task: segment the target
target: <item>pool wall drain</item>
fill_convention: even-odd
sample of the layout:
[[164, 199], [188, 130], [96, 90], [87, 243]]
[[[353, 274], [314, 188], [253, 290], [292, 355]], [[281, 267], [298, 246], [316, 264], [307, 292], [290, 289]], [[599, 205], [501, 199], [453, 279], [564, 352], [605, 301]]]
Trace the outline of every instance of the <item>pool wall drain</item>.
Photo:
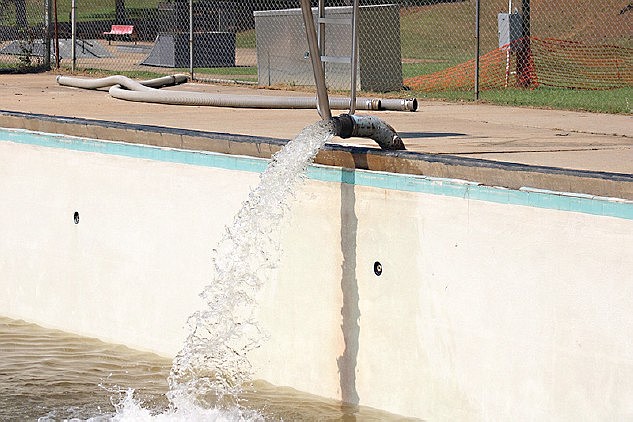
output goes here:
[[[186, 91], [161, 91], [156, 88], [183, 83], [187, 81], [187, 75], [176, 75], [138, 82], [121, 75], [117, 75], [94, 79], [79, 78], [59, 75], [56, 79], [59, 85], [87, 89], [98, 89], [110, 86], [109, 93], [114, 98], [130, 101], [177, 105], [208, 106], [242, 108], [301, 109], [317, 109], [317, 101], [316, 97], [293, 97], [215, 94]], [[355, 103], [357, 109], [367, 110], [416, 111], [418, 106], [417, 99], [391, 99], [357, 98]], [[342, 110], [348, 109], [351, 101], [347, 98], [329, 98], [330, 108]]]

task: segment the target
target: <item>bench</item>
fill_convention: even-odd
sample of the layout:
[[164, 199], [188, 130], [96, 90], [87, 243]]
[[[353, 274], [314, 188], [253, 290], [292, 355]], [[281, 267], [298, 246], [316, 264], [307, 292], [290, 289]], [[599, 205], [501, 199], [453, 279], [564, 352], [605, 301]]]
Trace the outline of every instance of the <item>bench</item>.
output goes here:
[[138, 37], [133, 25], [112, 25], [109, 32], [103, 32], [103, 34], [108, 41], [108, 44], [111, 44], [111, 40], [116, 37], [119, 37], [125, 39], [132, 40], [133, 38], [135, 44]]

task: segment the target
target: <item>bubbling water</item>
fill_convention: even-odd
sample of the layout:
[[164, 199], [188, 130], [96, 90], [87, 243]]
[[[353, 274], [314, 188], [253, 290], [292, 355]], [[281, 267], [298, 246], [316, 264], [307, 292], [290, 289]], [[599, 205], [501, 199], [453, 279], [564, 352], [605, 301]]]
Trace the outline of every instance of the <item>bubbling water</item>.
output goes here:
[[251, 379], [251, 367], [247, 354], [259, 345], [266, 335], [253, 316], [257, 307], [256, 294], [278, 264], [280, 252], [278, 227], [289, 208], [289, 201], [296, 189], [296, 185], [305, 175], [306, 170], [320, 149], [333, 135], [334, 129], [330, 121], [319, 121], [303, 130], [298, 136], [273, 156], [271, 163], [261, 175], [259, 185], [253, 190], [235, 217], [233, 224], [227, 228], [214, 253], [214, 279], [201, 293], [204, 303], [203, 308], [193, 313], [188, 320], [189, 333], [180, 352], [175, 357], [168, 381], [169, 389], [168, 397], [173, 409], [186, 409], [191, 407], [236, 409], [243, 384]]

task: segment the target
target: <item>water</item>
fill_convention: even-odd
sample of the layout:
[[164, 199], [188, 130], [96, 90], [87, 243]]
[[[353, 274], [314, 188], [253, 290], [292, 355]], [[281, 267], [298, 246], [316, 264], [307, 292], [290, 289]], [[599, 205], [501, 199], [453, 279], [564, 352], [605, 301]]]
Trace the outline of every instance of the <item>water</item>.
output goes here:
[[265, 327], [260, 327], [254, 317], [257, 306], [256, 296], [264, 282], [274, 273], [280, 254], [278, 230], [297, 184], [318, 151], [332, 135], [332, 123], [321, 121], [307, 128], [277, 154], [261, 176], [259, 185], [252, 191], [214, 251], [214, 278], [201, 294], [206, 306], [191, 315], [188, 321], [189, 332], [181, 350], [171, 363], [154, 355], [143, 354], [118, 346], [111, 345], [0, 318], [0, 420], [22, 420], [30, 418], [45, 420], [194, 420], [225, 421], [292, 420], [389, 420], [385, 413], [306, 396], [289, 389], [279, 389], [260, 381], [253, 381], [247, 353], [266, 339]]
[[304, 394], [292, 389], [275, 387], [263, 381], [255, 381], [242, 391], [240, 408], [226, 409], [193, 409], [179, 414], [169, 409], [167, 378], [173, 363], [169, 359], [124, 347], [41, 327], [21, 321], [0, 317], [0, 422], [83, 420], [96, 421], [201, 421], [205, 420], [224, 421], [252, 420], [291, 421], [338, 421], [351, 420], [376, 421], [403, 420], [393, 415], [368, 408], [355, 408], [338, 402]]
[[250, 379], [250, 365], [248, 361], [248, 352], [257, 346], [265, 335], [254, 317], [257, 304], [256, 296], [262, 285], [275, 269], [279, 259], [279, 226], [289, 206], [288, 201], [292, 196], [296, 186], [319, 150], [333, 135], [332, 122], [321, 121], [306, 128], [274, 156], [269, 166], [261, 175], [259, 185], [252, 191], [214, 251], [214, 279], [201, 294], [206, 306], [189, 317], [189, 334], [181, 350], [176, 357], [169, 379], [170, 385], [170, 400], [176, 407], [187, 406], [192, 402], [206, 407], [213, 406], [227, 407], [236, 405], [244, 382]]

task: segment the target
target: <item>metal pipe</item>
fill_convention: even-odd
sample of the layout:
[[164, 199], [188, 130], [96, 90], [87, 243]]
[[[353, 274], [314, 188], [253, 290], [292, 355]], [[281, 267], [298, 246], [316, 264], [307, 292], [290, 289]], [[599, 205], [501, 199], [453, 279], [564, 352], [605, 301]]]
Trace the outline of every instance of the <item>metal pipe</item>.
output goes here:
[[318, 15], [319, 21], [318, 30], [319, 52], [320, 56], [325, 55], [325, 22], [323, 21], [325, 18], [325, 0], [318, 0]]
[[[109, 92], [113, 97], [131, 101], [185, 105], [248, 108], [315, 108], [315, 98], [297, 97], [242, 96], [181, 91], [161, 91], [155, 88], [186, 82], [187, 75], [174, 75], [138, 82], [120, 75], [97, 79], [86, 79], [63, 76], [58, 76], [57, 81], [60, 85], [91, 89], [95, 89], [110, 86]], [[373, 139], [384, 150], [405, 150], [404, 142], [392, 127], [377, 117], [344, 114], [329, 119], [333, 124], [335, 134], [343, 138], [356, 137], [363, 137]], [[346, 109], [350, 103], [348, 98], [330, 98], [328, 106], [333, 108]], [[357, 99], [357, 106], [365, 106], [369, 109], [381, 109], [381, 101]], [[417, 101], [407, 101], [403, 100], [399, 103], [400, 107], [406, 104], [410, 107], [417, 107]]]
[[[380, 99], [380, 110], [403, 111], [409, 111], [416, 112], [418, 107], [418, 102], [416, 98], [409, 98], [405, 99]], [[358, 100], [356, 103], [358, 104]]]
[[479, 101], [480, 88], [479, 90], [480, 74], [480, 0], [476, 0], [476, 16], [475, 29], [476, 45], [476, 49], [475, 56], [476, 54], [475, 67], [475, 99]]
[[58, 21], [57, 4], [57, 0], [54, 0], [53, 4], [54, 10], [54, 30], [55, 52], [55, 58], [56, 68], [60, 68], [59, 42]]
[[374, 116], [364, 116], [344, 114], [332, 119], [334, 126], [335, 134], [341, 138], [360, 137], [370, 138], [376, 142], [382, 149], [389, 150], [402, 150], [406, 149], [401, 138], [391, 126], [382, 120]]
[[[111, 87], [110, 94], [116, 98], [131, 101], [181, 105], [202, 105], [224, 107], [264, 108], [279, 109], [313, 109], [317, 107], [316, 99], [312, 97], [286, 97], [257, 95], [253, 96], [247, 96], [179, 91], [161, 91], [155, 88], [183, 83], [187, 81], [187, 76], [179, 74], [138, 82], [124, 76], [118, 75], [95, 79], [89, 79], [64, 76], [57, 76], [58, 85], [88, 89]], [[390, 99], [356, 98], [356, 109], [370, 110], [416, 111], [417, 107], [417, 99]], [[334, 109], [345, 110], [349, 108], [349, 98], [328, 98], [328, 107]]]
[[329, 104], [327, 88], [325, 82], [325, 76], [319, 53], [318, 42], [310, 0], [301, 0], [301, 8], [308, 41], [309, 53], [311, 59], [317, 93], [317, 109], [320, 115], [323, 120], [328, 120], [332, 117]]
[[189, 64], [190, 76], [193, 81], [194, 77], [194, 66], [193, 61], [194, 55], [193, 26], [193, 0], [189, 0]]
[[49, 70], [51, 69], [51, 39], [52, 17], [52, 5], [51, 0], [45, 0], [44, 3], [45, 10], [44, 47], [44, 52], [43, 63], [45, 67]]
[[357, 93], [357, 77], [358, 55], [357, 48], [358, 50], [358, 24], [359, 4], [359, 0], [354, 0], [352, 12], [352, 37], [351, 60], [351, 76], [350, 105], [350, 109], [349, 114], [353, 115], [355, 112], [355, 101]]
[[75, 73], [76, 65], [76, 5], [75, 0], [72, 0], [71, 3], [71, 71]]

